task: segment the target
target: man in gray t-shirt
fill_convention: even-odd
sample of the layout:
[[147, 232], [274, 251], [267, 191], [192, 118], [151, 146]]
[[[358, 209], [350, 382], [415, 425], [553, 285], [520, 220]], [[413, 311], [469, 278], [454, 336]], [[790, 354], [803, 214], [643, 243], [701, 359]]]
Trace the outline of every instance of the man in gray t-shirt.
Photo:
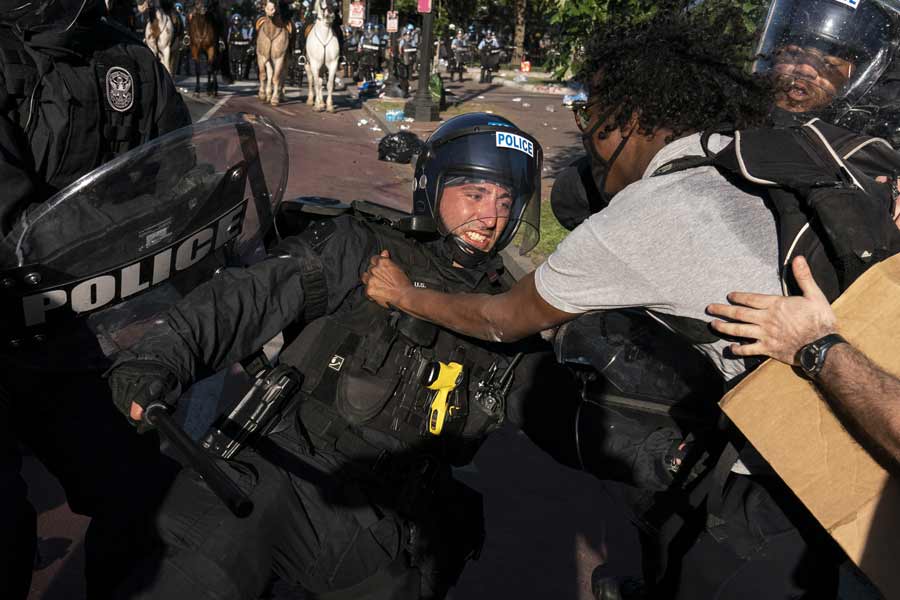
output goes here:
[[[744, 72], [740, 14], [711, 15], [705, 8], [688, 12], [664, 11], [644, 23], [605, 27], [587, 44], [581, 78], [590, 90], [588, 103], [576, 109], [575, 116], [600, 195], [610, 205], [577, 227], [537, 271], [522, 278], [509, 292], [497, 295], [449, 295], [413, 286], [400, 268], [385, 255], [371, 258], [369, 271], [362, 278], [371, 299], [468, 335], [499, 341], [511, 341], [567, 322], [590, 310], [643, 306], [657, 313], [710, 321], [703, 311], [710, 300], [724, 298], [733, 288], [779, 293], [778, 247], [774, 219], [760, 197], [746, 193], [710, 168], [696, 168], [665, 175], [652, 176], [676, 157], [703, 154], [698, 134], [727, 121], [740, 130], [763, 122], [773, 101], [769, 88]], [[779, 479], [761, 472], [752, 476], [731, 475], [720, 521], [708, 521], [704, 501], [685, 499], [691, 508], [680, 515], [690, 524], [681, 529], [668, 519], [658, 531], [666, 531], [646, 555], [665, 555], [668, 542], [690, 538], [664, 566], [647, 564], [656, 596], [677, 599], [835, 597], [837, 570], [826, 546], [810, 543], [807, 536], [825, 534], [820, 530], [800, 529], [803, 509], [783, 491]], [[717, 365], [725, 380], [743, 372], [742, 363], [721, 357], [723, 342], [700, 347]], [[710, 150], [720, 149], [727, 140], [712, 136]], [[489, 237], [492, 222], [482, 222], [481, 234]], [[613, 435], [608, 429], [596, 432], [599, 437]], [[709, 484], [708, 470], [699, 482]], [[560, 407], [564, 399], [547, 399]]]
[[[652, 158], [641, 179], [614, 195], [608, 207], [585, 221], [568, 236], [534, 274], [534, 287], [544, 302], [565, 313], [578, 314], [593, 310], [643, 306], [656, 312], [709, 321], [705, 313], [709, 298], [722, 298], [733, 289], [758, 289], [770, 294], [780, 293], [776, 229], [773, 216], [761, 198], [737, 189], [712, 167], [697, 168], [668, 175], [652, 176], [656, 170], [667, 163], [687, 155], [702, 155], [698, 133], [668, 143]], [[722, 357], [725, 341], [700, 346], [728, 380], [744, 371], [744, 362]], [[709, 150], [718, 151], [730, 140], [716, 135], [711, 137]]]

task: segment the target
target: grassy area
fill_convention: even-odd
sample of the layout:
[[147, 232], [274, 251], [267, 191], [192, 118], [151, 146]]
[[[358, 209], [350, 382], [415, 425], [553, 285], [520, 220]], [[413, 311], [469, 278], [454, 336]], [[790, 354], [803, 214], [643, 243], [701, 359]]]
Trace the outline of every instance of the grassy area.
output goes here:
[[556, 248], [569, 232], [556, 219], [551, 209], [549, 199], [549, 194], [546, 194], [541, 206], [541, 234], [539, 243], [529, 254], [529, 256], [535, 264], [539, 264], [545, 260]]

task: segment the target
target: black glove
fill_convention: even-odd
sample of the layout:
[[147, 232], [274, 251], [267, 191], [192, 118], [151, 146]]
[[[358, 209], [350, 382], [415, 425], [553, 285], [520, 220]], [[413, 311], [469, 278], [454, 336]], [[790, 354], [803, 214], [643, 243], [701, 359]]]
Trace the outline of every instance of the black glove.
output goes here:
[[160, 402], [174, 409], [181, 394], [181, 387], [176, 376], [169, 368], [158, 362], [142, 359], [127, 361], [113, 367], [107, 374], [114, 404], [121, 413], [135, 426], [142, 425], [142, 429], [149, 428], [145, 422], [134, 421], [130, 415], [131, 406], [134, 402], [144, 408], [155, 402]]

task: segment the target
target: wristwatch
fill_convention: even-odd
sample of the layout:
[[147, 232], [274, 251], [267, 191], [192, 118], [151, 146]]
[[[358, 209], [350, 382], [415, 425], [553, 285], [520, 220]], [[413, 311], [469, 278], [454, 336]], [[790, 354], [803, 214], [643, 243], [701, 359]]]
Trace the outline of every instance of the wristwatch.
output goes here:
[[836, 333], [827, 335], [804, 346], [798, 352], [798, 361], [801, 368], [806, 377], [810, 379], [815, 379], [819, 374], [824, 366], [827, 352], [832, 346], [842, 343], [847, 343], [845, 339]]

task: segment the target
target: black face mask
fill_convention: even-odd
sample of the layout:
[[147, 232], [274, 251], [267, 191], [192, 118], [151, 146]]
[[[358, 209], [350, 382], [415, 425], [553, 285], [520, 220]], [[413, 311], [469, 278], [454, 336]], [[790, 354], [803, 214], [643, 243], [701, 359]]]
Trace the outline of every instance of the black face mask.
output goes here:
[[604, 205], [608, 205], [614, 195], [605, 191], [606, 180], [614, 164], [630, 138], [630, 134], [623, 136], [622, 140], [608, 159], [603, 158], [596, 149], [593, 139], [597, 131], [607, 119], [609, 115], [604, 115], [596, 120], [595, 124], [586, 131], [581, 134], [582, 143], [586, 148], [592, 159], [591, 170], [598, 191]]

